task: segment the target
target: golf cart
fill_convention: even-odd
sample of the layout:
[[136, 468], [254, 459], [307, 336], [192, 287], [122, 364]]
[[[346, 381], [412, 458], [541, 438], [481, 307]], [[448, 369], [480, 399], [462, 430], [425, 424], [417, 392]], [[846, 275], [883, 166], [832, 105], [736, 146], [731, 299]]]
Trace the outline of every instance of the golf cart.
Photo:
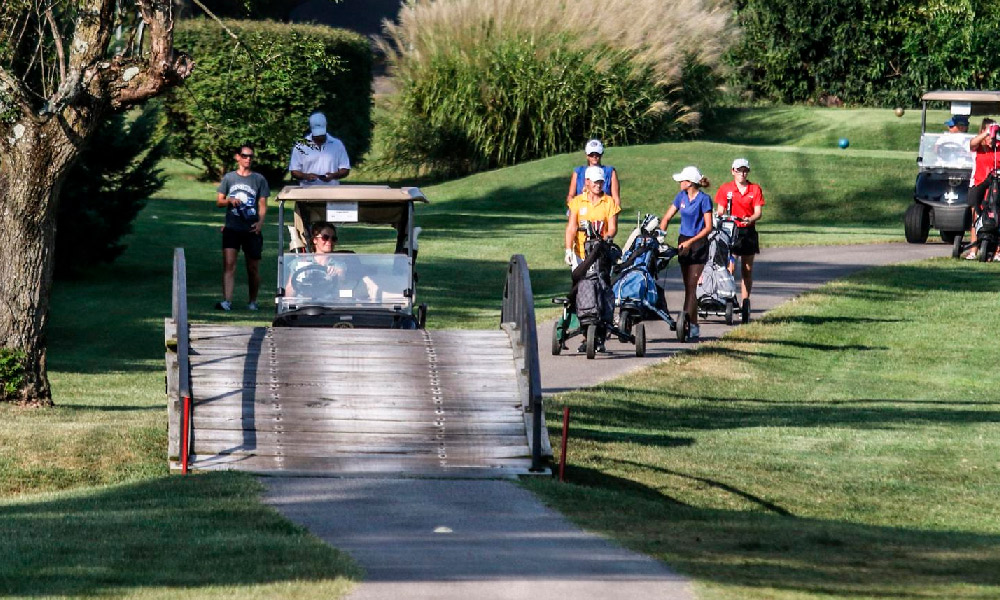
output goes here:
[[[977, 133], [927, 133], [927, 110], [929, 102], [949, 102], [951, 114], [968, 117], [1000, 114], [1000, 91], [939, 91], [926, 92], [922, 97], [921, 138], [917, 161], [919, 169], [915, 184], [914, 203], [907, 209], [904, 219], [905, 239], [910, 243], [926, 243], [931, 226], [938, 229], [942, 240], [960, 247], [963, 234], [971, 227], [971, 214], [967, 205], [970, 177], [976, 156], [969, 149], [969, 140]], [[976, 127], [970, 122], [970, 129]]]
[[[287, 248], [278, 256], [275, 327], [311, 327], [423, 329], [426, 318], [426, 305], [415, 306], [415, 261], [417, 253], [414, 203], [428, 201], [416, 187], [393, 188], [376, 185], [340, 185], [336, 186], [285, 186], [278, 195], [279, 248], [285, 249], [287, 232], [289, 238]], [[312, 223], [328, 222], [336, 225], [340, 242], [363, 247], [365, 252], [338, 249], [326, 254], [315, 253], [309, 233]], [[383, 249], [381, 253], [367, 252], [373, 248]]]

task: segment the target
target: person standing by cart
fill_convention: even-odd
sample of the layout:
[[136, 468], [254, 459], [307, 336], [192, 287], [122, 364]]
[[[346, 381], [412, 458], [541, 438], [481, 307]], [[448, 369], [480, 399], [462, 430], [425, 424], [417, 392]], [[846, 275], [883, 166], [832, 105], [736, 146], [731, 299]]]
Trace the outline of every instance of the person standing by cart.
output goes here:
[[969, 141], [970, 151], [974, 153], [975, 159], [973, 170], [970, 179], [970, 188], [967, 198], [967, 203], [970, 207], [973, 225], [970, 232], [970, 240], [972, 247], [964, 257], [971, 260], [976, 258], [978, 248], [976, 244], [977, 240], [976, 221], [980, 207], [984, 200], [986, 192], [994, 175], [995, 158], [994, 154], [996, 142], [992, 127], [998, 123], [990, 118], [983, 118], [979, 133]]
[[621, 209], [620, 188], [617, 173], [614, 167], [602, 165], [602, 159], [605, 148], [601, 141], [597, 139], [590, 139], [585, 146], [586, 164], [575, 168], [572, 174], [566, 200], [568, 205], [574, 198], [585, 192], [585, 171], [591, 167], [597, 167], [603, 170], [603, 193], [611, 196], [616, 206]]
[[255, 151], [252, 145], [246, 143], [239, 148], [234, 156], [238, 168], [224, 175], [217, 189], [217, 206], [226, 208], [225, 224], [222, 230], [223, 272], [223, 300], [216, 304], [216, 309], [231, 311], [237, 258], [240, 249], [244, 253], [248, 284], [248, 309], [254, 311], [258, 310], [257, 298], [260, 285], [259, 263], [262, 255], [263, 244], [262, 229], [267, 207], [266, 203], [270, 192], [267, 180], [260, 174], [253, 171], [251, 166]]
[[580, 224], [585, 221], [590, 223], [601, 237], [610, 240], [617, 232], [617, 216], [620, 210], [611, 197], [604, 192], [605, 182], [604, 170], [597, 166], [591, 166], [585, 170], [586, 191], [574, 197], [569, 204], [569, 214], [564, 238], [565, 244], [565, 263], [573, 268], [585, 258], [586, 232], [580, 230]]
[[348, 176], [351, 166], [345, 146], [340, 140], [328, 134], [326, 116], [320, 112], [314, 112], [309, 119], [309, 134], [293, 147], [288, 169], [292, 177], [299, 181], [299, 185], [339, 185], [340, 180]]
[[[730, 255], [741, 258], [741, 308], [749, 301], [753, 283], [753, 267], [755, 255], [760, 253], [759, 238], [754, 224], [762, 218], [762, 211], [765, 201], [761, 186], [748, 180], [751, 165], [746, 158], [738, 158], [733, 161], [731, 171], [734, 179], [720, 186], [715, 196], [718, 216], [728, 213], [734, 217], [736, 226]], [[735, 269], [730, 263], [730, 273]]]
[[661, 226], [665, 232], [670, 220], [679, 212], [681, 216], [677, 248], [679, 263], [681, 267], [685, 291], [684, 310], [687, 314], [690, 327], [688, 338], [693, 339], [700, 337], [700, 328], [698, 324], [698, 305], [696, 297], [697, 284], [708, 258], [708, 247], [707, 238], [712, 229], [712, 199], [701, 189], [709, 186], [709, 180], [705, 178], [696, 166], [687, 166], [679, 173], [673, 174], [673, 179], [680, 184], [680, 189], [661, 220]]

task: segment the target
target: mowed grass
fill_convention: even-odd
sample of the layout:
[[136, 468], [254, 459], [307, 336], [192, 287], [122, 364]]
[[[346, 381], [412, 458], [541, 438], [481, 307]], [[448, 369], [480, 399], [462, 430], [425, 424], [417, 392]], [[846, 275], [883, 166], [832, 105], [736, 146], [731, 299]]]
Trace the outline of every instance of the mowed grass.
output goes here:
[[0, 501], [0, 592], [6, 598], [68, 597], [189, 598], [336, 598], [344, 595], [361, 573], [344, 554], [323, 543], [256, 501], [261, 486], [252, 477], [236, 474], [211, 474], [192, 477], [155, 478], [127, 484], [41, 495], [23, 501]]
[[[559, 423], [562, 405], [571, 407], [568, 485], [532, 479], [527, 486], [582, 526], [606, 534], [639, 551], [653, 555], [697, 580], [700, 596], [707, 599], [898, 598], [1000, 598], [1000, 402], [996, 392], [994, 334], [1000, 324], [995, 301], [1000, 288], [997, 267], [942, 259], [910, 265], [878, 268], [823, 287], [714, 342], [655, 367], [592, 389], [559, 395], [547, 405], [549, 423]], [[554, 425], [549, 432], [557, 440], [561, 431]]]

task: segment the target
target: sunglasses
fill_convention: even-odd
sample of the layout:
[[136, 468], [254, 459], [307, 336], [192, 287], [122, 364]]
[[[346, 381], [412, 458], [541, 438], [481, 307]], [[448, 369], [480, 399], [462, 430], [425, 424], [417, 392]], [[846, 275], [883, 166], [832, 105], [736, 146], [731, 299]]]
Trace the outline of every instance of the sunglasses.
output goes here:
[[337, 240], [336, 236], [331, 235], [327, 234], [318, 234], [314, 236], [314, 239], [319, 237], [322, 241], [326, 242], [331, 241], [337, 241]]
[[238, 153], [239, 156], [243, 158], [251, 159], [254, 158], [254, 154], [250, 153], [249, 154], [245, 153]]
[[593, 157], [600, 157], [603, 155], [599, 153], [594, 152], [596, 153], [590, 153], [586, 156]]

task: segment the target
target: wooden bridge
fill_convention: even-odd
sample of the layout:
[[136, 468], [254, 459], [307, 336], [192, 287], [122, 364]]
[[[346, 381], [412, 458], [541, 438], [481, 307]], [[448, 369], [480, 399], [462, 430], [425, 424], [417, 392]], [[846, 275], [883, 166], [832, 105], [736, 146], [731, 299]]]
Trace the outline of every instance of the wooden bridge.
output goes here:
[[175, 261], [175, 315], [166, 322], [169, 424], [169, 458], [172, 471], [234, 469], [270, 474], [323, 475], [500, 476], [546, 472], [551, 450], [543, 422], [533, 311], [527, 270], [522, 257], [514, 257], [509, 267], [500, 328], [490, 331], [240, 327], [186, 323], [183, 295], [183, 253]]

